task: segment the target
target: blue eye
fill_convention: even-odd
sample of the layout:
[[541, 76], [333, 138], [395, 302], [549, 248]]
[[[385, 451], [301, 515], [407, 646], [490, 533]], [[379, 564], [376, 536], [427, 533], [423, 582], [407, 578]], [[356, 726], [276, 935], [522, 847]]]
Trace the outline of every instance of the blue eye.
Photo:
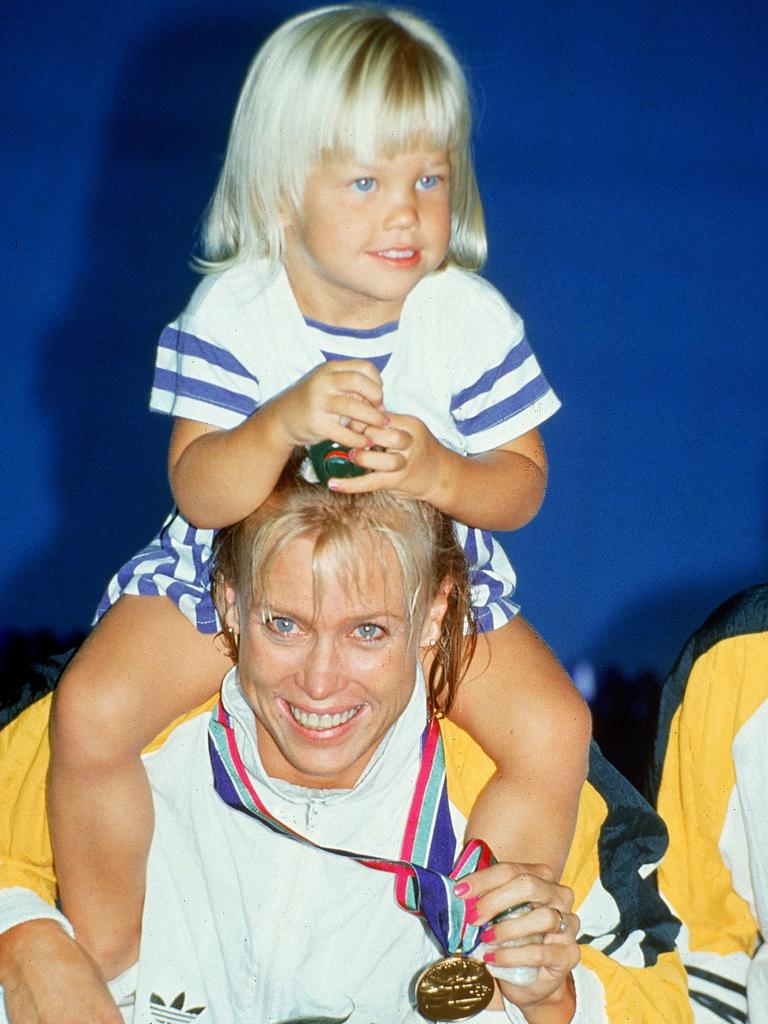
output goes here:
[[282, 616], [276, 616], [267, 618], [266, 622], [270, 629], [279, 634], [285, 636], [293, 634], [296, 629], [296, 624], [292, 619]]
[[384, 634], [384, 630], [379, 626], [374, 623], [365, 623], [355, 627], [355, 633], [358, 638], [368, 641], [380, 639]]
[[376, 181], [372, 178], [363, 177], [356, 179], [353, 183], [353, 187], [357, 192], [367, 193], [372, 191], [375, 187]]
[[430, 175], [424, 175], [418, 179], [416, 187], [421, 190], [430, 190], [436, 188], [440, 181], [439, 175], [432, 174]]

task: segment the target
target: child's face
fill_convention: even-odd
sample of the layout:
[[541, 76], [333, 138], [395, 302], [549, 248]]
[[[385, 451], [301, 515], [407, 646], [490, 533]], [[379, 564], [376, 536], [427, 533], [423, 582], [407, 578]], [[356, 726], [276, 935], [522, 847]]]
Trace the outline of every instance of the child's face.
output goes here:
[[445, 151], [418, 148], [365, 166], [352, 157], [321, 163], [308, 172], [301, 209], [285, 213], [285, 264], [290, 282], [303, 314], [336, 326], [371, 328], [398, 318], [407, 295], [424, 276], [441, 266], [448, 248], [451, 229], [449, 159]]

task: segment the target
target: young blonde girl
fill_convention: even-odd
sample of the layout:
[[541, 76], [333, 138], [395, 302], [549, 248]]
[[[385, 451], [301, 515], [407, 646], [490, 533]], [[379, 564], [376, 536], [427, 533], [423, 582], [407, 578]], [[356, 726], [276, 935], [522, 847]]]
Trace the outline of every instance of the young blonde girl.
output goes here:
[[[431, 503], [453, 517], [471, 567], [479, 643], [457, 699], [447, 711], [495, 759], [498, 769], [470, 819], [470, 833], [484, 836], [503, 859], [548, 864], [557, 875], [565, 860], [586, 765], [590, 716], [555, 658], [519, 615], [512, 599], [515, 574], [490, 531], [519, 529], [536, 514], [544, 495], [548, 466], [538, 427], [558, 406], [523, 335], [521, 320], [477, 273], [486, 255], [485, 229], [470, 153], [470, 113], [464, 77], [453, 53], [433, 27], [408, 13], [351, 6], [310, 11], [283, 24], [264, 44], [248, 73], [235, 115], [224, 167], [208, 212], [203, 239], [203, 279], [182, 316], [161, 334], [151, 407], [174, 416], [168, 471], [177, 507], [154, 542], [118, 572], [102, 602], [98, 623], [66, 673], [57, 693], [49, 787], [50, 819], [62, 905], [83, 944], [111, 977], [133, 960], [139, 936], [146, 856], [152, 832], [152, 800], [138, 753], [173, 718], [213, 694], [229, 665], [210, 595], [208, 568], [214, 531], [244, 518], [268, 497], [294, 446], [330, 439], [352, 448], [352, 458], [369, 473], [331, 485], [349, 492], [389, 488]], [[296, 709], [296, 728], [312, 729], [311, 709]]]

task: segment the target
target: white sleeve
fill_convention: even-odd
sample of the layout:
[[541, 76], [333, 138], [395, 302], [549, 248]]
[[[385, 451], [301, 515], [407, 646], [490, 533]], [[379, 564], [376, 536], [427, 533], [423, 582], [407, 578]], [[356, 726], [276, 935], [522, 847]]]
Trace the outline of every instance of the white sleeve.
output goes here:
[[468, 453], [488, 451], [510, 441], [539, 426], [560, 408], [560, 402], [548, 382], [527, 338], [523, 321], [495, 288], [482, 278], [474, 277], [465, 282], [456, 319], [462, 338], [464, 352], [460, 362], [461, 380], [452, 397], [451, 412], [456, 428], [464, 438]]
[[[577, 965], [572, 972], [575, 988], [576, 1008], [569, 1024], [610, 1024], [606, 1009], [604, 988], [596, 974], [581, 965]], [[513, 1024], [527, 1024], [526, 1018], [518, 1007], [504, 998], [504, 1004], [507, 1020]]]
[[768, 1024], [768, 944], [764, 943], [756, 953], [749, 966], [747, 977], [747, 989], [750, 1024]]
[[[228, 429], [236, 426], [253, 413], [260, 403], [259, 382], [253, 370], [244, 360], [244, 352], [254, 348], [250, 331], [246, 339], [238, 314], [237, 277], [226, 273], [207, 277], [197, 287], [184, 312], [162, 331], [158, 344], [150, 406], [152, 410]], [[257, 335], [259, 324], [254, 324], [253, 330]]]
[[[733, 754], [737, 780], [738, 800], [746, 844], [747, 862], [742, 873], [745, 877], [740, 879], [734, 869], [734, 887], [748, 901], [762, 936], [768, 935], [768, 820], [765, 813], [765, 752], [768, 741], [768, 699], [760, 706], [744, 724], [734, 740]], [[764, 942], [757, 950], [748, 967], [746, 982], [750, 1024], [768, 1024], [768, 946]]]
[[138, 976], [138, 961], [109, 983], [109, 989], [126, 1022], [133, 1022]]
[[70, 936], [74, 938], [74, 931], [68, 919], [59, 911], [44, 900], [33, 891], [20, 887], [0, 888], [0, 934], [20, 924], [33, 920], [50, 919], [58, 922]]
[[[0, 934], [5, 932], [18, 925], [35, 920], [48, 919], [56, 921], [72, 938], [74, 935], [73, 928], [65, 916], [32, 891], [21, 887], [0, 888]], [[0, 1024], [8, 1024], [3, 989], [0, 985]]]

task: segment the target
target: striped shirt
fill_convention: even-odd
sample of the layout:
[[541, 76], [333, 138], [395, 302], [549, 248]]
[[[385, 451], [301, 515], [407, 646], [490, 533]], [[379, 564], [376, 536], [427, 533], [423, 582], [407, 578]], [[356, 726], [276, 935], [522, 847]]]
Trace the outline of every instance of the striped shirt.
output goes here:
[[[538, 426], [560, 407], [525, 336], [522, 320], [490, 284], [476, 275], [453, 268], [426, 277], [407, 298], [399, 321], [368, 330], [337, 328], [302, 318], [283, 270], [273, 275], [262, 262], [239, 265], [202, 280], [183, 314], [160, 334], [151, 409], [231, 430], [262, 405], [327, 359], [366, 358], [380, 368], [387, 409], [419, 417], [442, 444], [464, 455], [478, 454], [507, 443]], [[123, 593], [168, 595], [201, 632], [215, 632], [220, 626], [210, 595], [209, 576], [213, 531], [194, 528], [174, 510], [155, 539], [124, 566], [111, 581], [97, 612], [98, 619]], [[469, 560], [474, 610], [480, 631], [498, 628], [516, 614], [514, 571], [502, 547], [490, 532], [456, 523], [457, 535]]]

